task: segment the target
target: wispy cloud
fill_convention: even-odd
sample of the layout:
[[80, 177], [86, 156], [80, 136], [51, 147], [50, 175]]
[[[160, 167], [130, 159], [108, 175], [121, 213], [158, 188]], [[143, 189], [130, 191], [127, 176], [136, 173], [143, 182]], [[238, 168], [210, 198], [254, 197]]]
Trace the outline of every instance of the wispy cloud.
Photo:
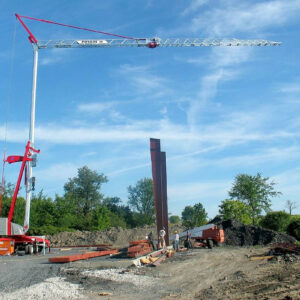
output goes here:
[[283, 84], [279, 90], [280, 92], [288, 94], [299, 94], [300, 92], [300, 81], [299, 79], [292, 82]]
[[34, 174], [39, 177], [48, 182], [49, 181], [54, 181], [54, 182], [59, 180], [63, 181], [76, 175], [78, 167], [76, 164], [69, 162], [62, 162], [55, 164], [51, 165], [45, 169], [40, 169], [34, 170]]
[[[268, 117], [266, 113], [237, 111], [233, 113], [220, 116], [220, 120], [216, 123], [208, 124], [202, 124], [195, 130], [191, 129], [189, 125], [175, 123], [167, 119], [155, 120], [132, 121], [125, 124], [119, 124], [115, 125], [102, 123], [97, 124], [95, 123], [85, 126], [59, 126], [52, 124], [40, 126], [36, 127], [36, 139], [50, 143], [69, 144], [86, 144], [96, 142], [111, 142], [113, 143], [121, 141], [143, 141], [151, 137], [156, 137], [169, 141], [177, 141], [185, 146], [190, 141], [195, 141], [208, 146], [217, 145], [221, 146], [254, 141], [258, 141], [275, 140], [279, 138], [286, 139], [299, 136], [298, 133], [280, 129], [269, 132], [265, 131], [263, 127], [264, 122], [269, 122]], [[17, 126], [9, 125], [8, 141], [23, 142], [28, 132], [21, 125]], [[3, 125], [0, 129], [0, 137], [4, 136], [5, 127]]]
[[78, 110], [79, 112], [92, 113], [100, 113], [107, 110], [112, 108], [115, 104], [116, 103], [110, 102], [93, 102], [91, 103], [87, 103], [79, 104], [78, 106]]
[[142, 66], [125, 64], [120, 67], [119, 71], [122, 75], [126, 74], [126, 77], [136, 93], [143, 94], [149, 94], [151, 91], [151, 98], [161, 97], [166, 94], [172, 92], [168, 86], [168, 79], [158, 75], [156, 75], [150, 66]]
[[208, 3], [208, 0], [192, 0], [190, 4], [183, 10], [182, 15], [185, 16], [195, 12], [200, 8], [207, 3]]
[[69, 49], [52, 49], [45, 52], [44, 51], [42, 55], [40, 55], [39, 64], [43, 66], [47, 66], [56, 64], [64, 62], [71, 56], [68, 54]]
[[198, 130], [197, 125], [203, 124], [202, 115], [204, 112], [206, 107], [211, 99], [215, 98], [218, 88], [218, 86], [221, 82], [230, 80], [234, 78], [236, 74], [236, 71], [220, 68], [204, 76], [201, 80], [200, 90], [196, 96], [190, 102], [190, 106], [187, 113], [187, 117], [189, 125], [193, 130]]
[[222, 7], [208, 9], [199, 15], [194, 17], [186, 29], [195, 33], [202, 32], [209, 36], [224, 36], [233, 34], [239, 32], [255, 33], [261, 30], [269, 27], [280, 26], [296, 18], [298, 18], [300, 10], [300, 2], [297, 0], [291, 0], [287, 1], [283, 0], [274, 0], [255, 3], [247, 1], [241, 1], [238, 3], [235, 1], [227, 1], [225, 2], [219, 1]]

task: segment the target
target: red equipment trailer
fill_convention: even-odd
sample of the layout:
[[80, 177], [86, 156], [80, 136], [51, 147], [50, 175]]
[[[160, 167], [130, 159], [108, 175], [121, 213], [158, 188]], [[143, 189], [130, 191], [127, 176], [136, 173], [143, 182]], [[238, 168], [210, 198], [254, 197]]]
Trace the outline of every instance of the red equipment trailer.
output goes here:
[[[186, 242], [190, 243], [190, 247], [194, 246], [191, 242], [191, 239], [195, 241], [194, 245], [205, 246], [209, 246], [207, 247], [211, 248], [215, 245], [221, 245], [225, 240], [225, 234], [223, 229], [219, 228], [218, 227], [217, 225], [213, 224], [208, 224], [188, 230], [187, 230], [179, 234], [179, 236], [182, 240], [184, 237]], [[171, 240], [175, 240], [175, 235], [172, 235], [170, 239]]]
[[[50, 242], [43, 237], [31, 236], [27, 236], [26, 233], [28, 229], [29, 224], [29, 220], [27, 220], [27, 216], [29, 216], [29, 212], [25, 211], [24, 227], [21, 226], [12, 222], [15, 206], [21, 182], [24, 173], [25, 171], [25, 183], [27, 187], [27, 163], [30, 162], [34, 166], [36, 162], [36, 157], [35, 153], [39, 153], [41, 150], [37, 150], [30, 146], [30, 142], [28, 140], [25, 150], [24, 156], [18, 156], [16, 155], [8, 156], [5, 162], [8, 162], [10, 164], [18, 162], [22, 162], [16, 186], [14, 192], [11, 204], [9, 213], [7, 218], [0, 218], [0, 244], [7, 242], [9, 239], [14, 245], [14, 251], [16, 252], [24, 250], [26, 254], [30, 254], [40, 252], [47, 247], [50, 249]], [[35, 180], [31, 180], [31, 190], [34, 190]], [[26, 206], [26, 211], [29, 207], [30, 210], [30, 205]], [[4, 250], [2, 255], [7, 254]], [[11, 250], [7, 253], [11, 254]]]

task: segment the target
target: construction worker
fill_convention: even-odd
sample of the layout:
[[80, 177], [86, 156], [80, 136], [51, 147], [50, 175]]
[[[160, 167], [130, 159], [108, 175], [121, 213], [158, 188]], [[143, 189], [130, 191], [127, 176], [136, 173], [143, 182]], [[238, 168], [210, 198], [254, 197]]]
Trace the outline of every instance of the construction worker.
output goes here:
[[155, 246], [153, 240], [153, 235], [152, 230], [148, 235], [148, 242], [149, 246], [152, 246], [152, 249], [155, 250]]
[[166, 232], [164, 226], [163, 229], [160, 230], [159, 235], [159, 241], [158, 248], [166, 248], [166, 246], [165, 238]]
[[177, 251], [179, 250], [179, 236], [178, 231], [175, 231], [175, 237], [173, 245], [174, 250]]
[[189, 249], [193, 248], [192, 242], [191, 239], [191, 233], [188, 229], [186, 239], [184, 242], [184, 246]]

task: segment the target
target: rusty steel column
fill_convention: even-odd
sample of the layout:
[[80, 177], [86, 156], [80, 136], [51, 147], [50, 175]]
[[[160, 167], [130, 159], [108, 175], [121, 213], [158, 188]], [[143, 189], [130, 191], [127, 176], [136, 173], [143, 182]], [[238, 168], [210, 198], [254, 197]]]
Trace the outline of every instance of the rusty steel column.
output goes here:
[[150, 141], [150, 146], [152, 167], [153, 185], [156, 216], [157, 232], [158, 236], [160, 231], [164, 226], [166, 233], [166, 244], [169, 245], [168, 220], [167, 190], [166, 164], [166, 157], [165, 153], [160, 151], [160, 140], [151, 138]]
[[166, 154], [165, 152], [161, 152], [161, 180], [162, 204], [163, 214], [162, 212], [163, 218], [163, 225], [165, 228], [166, 232], [166, 236], [165, 241], [166, 241], [166, 245], [169, 246], [169, 237], [168, 218], [168, 210], [167, 191], [167, 181], [166, 162]]
[[150, 149], [151, 155], [152, 169], [153, 185], [154, 197], [156, 216], [157, 234], [159, 237], [159, 231], [162, 229], [163, 225], [162, 213], [161, 184], [161, 168], [160, 147], [160, 140], [151, 138], [150, 141]]

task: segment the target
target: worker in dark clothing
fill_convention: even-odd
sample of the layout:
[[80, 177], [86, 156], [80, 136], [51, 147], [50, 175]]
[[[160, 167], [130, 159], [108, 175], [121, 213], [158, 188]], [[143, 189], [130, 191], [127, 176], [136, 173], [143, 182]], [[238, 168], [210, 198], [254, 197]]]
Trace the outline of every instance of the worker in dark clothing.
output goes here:
[[152, 231], [151, 231], [148, 236], [148, 242], [149, 246], [152, 246], [153, 250], [155, 250], [155, 246], [153, 240], [153, 235]]
[[188, 231], [187, 232], [186, 240], [184, 242], [184, 246], [189, 249], [193, 248], [193, 247], [191, 239], [191, 233], [192, 232]]

